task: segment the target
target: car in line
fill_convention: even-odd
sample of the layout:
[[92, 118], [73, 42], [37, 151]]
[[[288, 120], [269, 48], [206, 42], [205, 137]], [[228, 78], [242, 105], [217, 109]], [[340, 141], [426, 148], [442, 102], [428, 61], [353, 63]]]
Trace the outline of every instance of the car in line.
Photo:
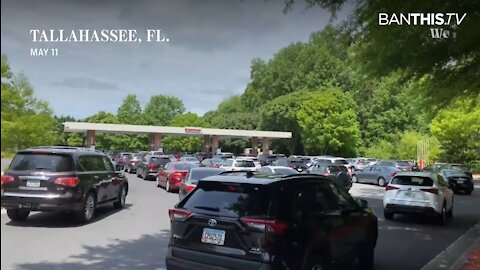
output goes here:
[[163, 167], [157, 174], [156, 179], [157, 187], [165, 188], [166, 192], [178, 192], [181, 185], [182, 181], [186, 179], [189, 172], [191, 168], [198, 167], [198, 165], [194, 163], [188, 162], [174, 161], [166, 164]]
[[140, 154], [134, 154], [132, 158], [125, 164], [125, 171], [131, 174], [136, 173], [138, 165], [142, 160], [143, 156]]
[[240, 156], [235, 159], [237, 160], [250, 160], [254, 162], [256, 169], [257, 170], [261, 168], [262, 166], [259, 160], [258, 159], [258, 158], [251, 156]]
[[398, 172], [387, 186], [383, 199], [384, 215], [385, 219], [392, 220], [395, 214], [418, 214], [430, 217], [436, 219], [439, 224], [444, 225], [447, 223], [447, 219], [452, 217], [453, 213], [453, 208], [454, 194], [448, 184], [440, 174], [424, 172]]
[[181, 157], [178, 161], [183, 162], [189, 162], [194, 163], [198, 165], [200, 165], [200, 162], [196, 157], [192, 156], [185, 156]]
[[291, 156], [287, 158], [280, 158], [275, 161], [273, 165], [276, 166], [281, 166], [293, 168], [299, 172], [304, 172], [308, 167], [307, 165], [308, 161], [307, 159], [303, 159], [300, 157], [293, 157]]
[[227, 159], [222, 163], [223, 164], [219, 167], [227, 171], [244, 170], [256, 171], [257, 170], [257, 166], [255, 164], [253, 160], [243, 159], [244, 158], [241, 158], [237, 159]]
[[377, 161], [376, 165], [381, 166], [386, 166], [395, 167], [401, 171], [412, 171], [413, 164], [409, 163], [411, 162], [400, 160], [381, 160]]
[[209, 158], [202, 160], [200, 164], [201, 167], [209, 167], [218, 168], [222, 165], [224, 161], [223, 159], [215, 158]]
[[451, 189], [456, 193], [460, 191], [465, 193], [465, 194], [469, 195], [473, 192], [474, 188], [474, 186], [472, 178], [463, 171], [462, 170], [450, 169], [441, 169], [440, 174], [447, 182], [450, 188]]
[[352, 183], [350, 175], [347, 168], [342, 165], [328, 164], [319, 163], [321, 164], [315, 164], [308, 168], [306, 172], [313, 174], [317, 174], [322, 175], [328, 177], [339, 184], [343, 187], [348, 191], [352, 187]]
[[114, 159], [113, 162], [114, 160], [117, 164], [124, 165], [130, 160], [132, 156], [131, 153], [127, 152], [122, 152], [118, 154], [117, 154]]
[[266, 174], [269, 175], [289, 175], [298, 174], [300, 173], [296, 170], [290, 167], [282, 166], [263, 166], [257, 171], [260, 173]]
[[370, 166], [370, 162], [367, 159], [363, 158], [348, 158], [347, 161], [348, 163], [351, 167], [352, 171], [361, 170], [365, 169], [366, 167]]
[[214, 156], [214, 158], [226, 159], [230, 159], [234, 158], [234, 154], [229, 152], [221, 152], [223, 153], [219, 153]]
[[284, 155], [276, 154], [260, 154], [262, 155], [258, 155], [258, 159], [262, 166], [274, 165], [272, 164], [279, 158], [284, 157]]
[[360, 269], [373, 269], [374, 253], [378, 235], [378, 224], [377, 219], [365, 200], [356, 200], [339, 185], [328, 178], [316, 175], [298, 174], [287, 176], [261, 176], [252, 174], [237, 174], [233, 172], [207, 178], [198, 182], [197, 186], [189, 195], [168, 211], [171, 222], [170, 238], [166, 259], [166, 267], [170, 270], [203, 269], [229, 269], [233, 270], [254, 269], [336, 269], [343, 268], [359, 260]]
[[[109, 157], [101, 152], [84, 148], [46, 146], [39, 148], [34, 148], [18, 151], [15, 155], [9, 167], [1, 177], [1, 206], [6, 209], [8, 217], [13, 221], [25, 221], [32, 210], [41, 212], [54, 211], [72, 213], [78, 222], [87, 223], [91, 221], [95, 214], [97, 207], [113, 203], [115, 208], [124, 208], [129, 186], [123, 171], [116, 171]], [[121, 169], [124, 165], [119, 165]]]
[[198, 183], [199, 180], [209, 177], [209, 176], [218, 175], [222, 172], [226, 171], [220, 168], [198, 167], [193, 167], [193, 169], [192, 167], [187, 175], [186, 179], [182, 180], [179, 189], [179, 200], [181, 200], [185, 197], [195, 188]]
[[449, 169], [460, 170], [464, 172], [471, 180], [473, 180], [473, 176], [472, 171], [469, 167], [468, 165], [459, 163], [435, 163], [430, 165], [423, 169], [423, 171], [436, 172], [437, 174], [440, 170], [445, 169]]
[[356, 171], [352, 172], [351, 178], [353, 183], [372, 183], [383, 187], [387, 185], [391, 180], [400, 170], [395, 167], [389, 166], [373, 165], [375, 166], [370, 166], [361, 171]]
[[141, 162], [138, 163], [136, 173], [137, 177], [143, 178], [145, 180], [155, 179], [160, 169], [166, 164], [170, 162], [171, 162], [171, 157], [166, 155], [150, 155], [148, 154], [143, 157]]

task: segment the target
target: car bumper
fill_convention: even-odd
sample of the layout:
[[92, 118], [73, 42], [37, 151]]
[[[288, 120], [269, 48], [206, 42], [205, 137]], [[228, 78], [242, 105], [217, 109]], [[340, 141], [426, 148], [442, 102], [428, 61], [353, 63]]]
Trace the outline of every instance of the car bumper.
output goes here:
[[234, 258], [227, 256], [212, 254], [180, 248], [170, 246], [166, 258], [166, 266], [168, 270], [189, 270], [193, 269], [212, 270], [246, 270], [250, 269], [261, 270], [267, 270], [274, 269], [269, 266], [270, 265], [265, 263]]
[[474, 188], [473, 182], [468, 182], [463, 184], [459, 184], [455, 182], [449, 182], [449, 186], [452, 190], [457, 191], [472, 191]]
[[28, 194], [18, 194], [6, 192], [1, 197], [1, 206], [6, 209], [23, 209], [33, 211], [76, 211], [82, 209], [82, 196], [74, 196], [68, 193], [64, 195], [52, 194], [42, 194], [41, 197], [38, 194], [35, 198], [34, 195]]
[[434, 216], [438, 214], [436, 210], [432, 207], [418, 206], [408, 205], [388, 204], [387, 204], [384, 209], [387, 213], [388, 212], [403, 214], [421, 214], [425, 215]]

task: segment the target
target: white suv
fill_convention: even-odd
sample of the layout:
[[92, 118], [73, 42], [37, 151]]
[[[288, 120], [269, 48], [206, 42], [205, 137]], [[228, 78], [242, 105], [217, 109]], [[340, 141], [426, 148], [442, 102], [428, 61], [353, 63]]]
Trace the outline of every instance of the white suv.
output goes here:
[[422, 214], [431, 216], [437, 218], [440, 224], [445, 224], [448, 217], [452, 217], [453, 209], [453, 191], [449, 189], [448, 184], [441, 175], [423, 172], [398, 172], [387, 186], [383, 197], [384, 217], [389, 220], [393, 218], [394, 214]]

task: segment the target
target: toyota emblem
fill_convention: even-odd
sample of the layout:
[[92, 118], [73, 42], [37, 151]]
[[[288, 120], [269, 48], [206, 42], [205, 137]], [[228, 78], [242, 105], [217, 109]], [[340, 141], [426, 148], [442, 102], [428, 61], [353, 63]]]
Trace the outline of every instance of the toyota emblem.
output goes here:
[[217, 225], [217, 221], [214, 219], [209, 219], [208, 221], [208, 225], [212, 227], [216, 226]]

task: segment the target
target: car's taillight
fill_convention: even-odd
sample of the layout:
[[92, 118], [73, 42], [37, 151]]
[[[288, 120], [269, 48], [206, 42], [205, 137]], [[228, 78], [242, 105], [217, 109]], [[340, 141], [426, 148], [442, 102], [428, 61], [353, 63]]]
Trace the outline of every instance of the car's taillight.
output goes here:
[[195, 190], [196, 185], [187, 185], [185, 189], [187, 193], [191, 192], [194, 188]]
[[156, 168], [157, 165], [155, 164], [148, 164], [147, 167], [148, 169], [152, 169]]
[[14, 177], [9, 175], [2, 175], [1, 178], [1, 184], [2, 186], [7, 183], [12, 182], [14, 181]]
[[73, 187], [77, 185], [78, 185], [79, 181], [78, 177], [66, 177], [62, 178], [58, 178], [55, 180], [55, 184], [66, 186]]
[[387, 191], [392, 190], [396, 190], [400, 189], [397, 187], [388, 185], [385, 190]]
[[135, 159], [134, 161], [133, 159], [130, 163], [133, 165], [136, 163]]
[[422, 191], [431, 193], [435, 194], [439, 194], [438, 193], [439, 190], [435, 188], [426, 188], [424, 189], [419, 189]]
[[241, 218], [241, 221], [251, 228], [253, 228], [265, 231], [273, 232], [279, 234], [281, 234], [285, 232], [288, 227], [288, 224], [284, 222], [276, 220], [270, 220], [251, 218]]
[[191, 212], [187, 210], [173, 209], [169, 209], [168, 213], [171, 220], [180, 221], [184, 221], [191, 216], [192, 213]]

